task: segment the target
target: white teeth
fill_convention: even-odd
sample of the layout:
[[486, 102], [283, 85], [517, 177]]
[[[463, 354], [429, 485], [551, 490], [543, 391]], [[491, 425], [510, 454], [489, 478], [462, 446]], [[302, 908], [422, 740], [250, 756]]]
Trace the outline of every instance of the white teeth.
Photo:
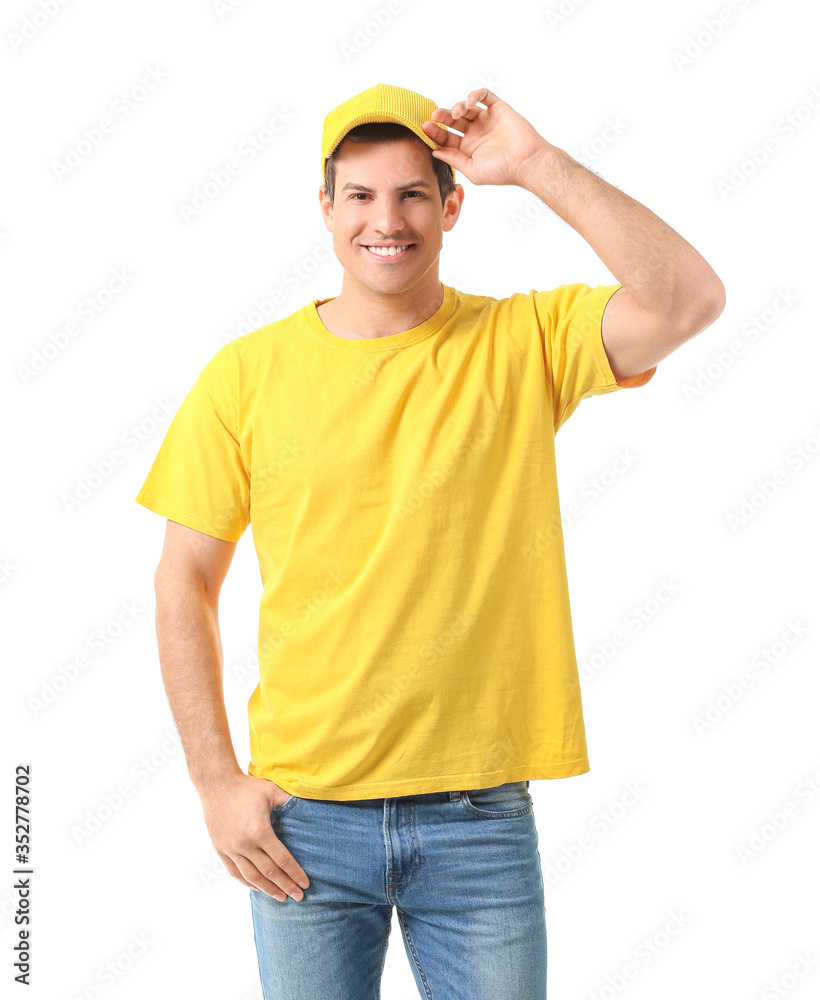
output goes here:
[[407, 249], [411, 245], [404, 245], [406, 246], [381, 248], [377, 247], [365, 247], [372, 253], [384, 256], [389, 255], [394, 255]]

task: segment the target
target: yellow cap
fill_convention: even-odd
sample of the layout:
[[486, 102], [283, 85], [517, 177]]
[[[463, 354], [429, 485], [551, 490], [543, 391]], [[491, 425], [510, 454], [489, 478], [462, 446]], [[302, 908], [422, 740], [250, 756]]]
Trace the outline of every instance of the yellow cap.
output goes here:
[[[408, 127], [433, 150], [441, 147], [432, 139], [422, 129], [423, 122], [430, 120], [437, 105], [433, 101], [415, 92], [393, 85], [379, 84], [342, 103], [326, 116], [323, 126], [321, 168], [323, 184], [326, 161], [350, 130], [359, 125], [369, 123], [394, 122]], [[455, 169], [451, 166], [455, 183], [456, 177]], [[446, 131], [445, 125], [436, 122]]]

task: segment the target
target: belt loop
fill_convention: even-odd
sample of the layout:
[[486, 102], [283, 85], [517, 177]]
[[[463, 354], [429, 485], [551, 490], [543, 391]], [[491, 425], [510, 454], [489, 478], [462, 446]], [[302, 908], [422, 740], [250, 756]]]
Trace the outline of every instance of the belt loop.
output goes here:
[[461, 798], [461, 791], [452, 791], [452, 789], [449, 793], [449, 801], [455, 801]]

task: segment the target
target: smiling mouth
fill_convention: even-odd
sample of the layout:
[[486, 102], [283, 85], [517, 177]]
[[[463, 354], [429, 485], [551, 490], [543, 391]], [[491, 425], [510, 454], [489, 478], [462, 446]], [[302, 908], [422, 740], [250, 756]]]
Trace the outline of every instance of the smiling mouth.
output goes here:
[[415, 244], [402, 245], [404, 249], [399, 249], [399, 247], [372, 248], [363, 244], [362, 249], [372, 257], [381, 260], [397, 260], [405, 258], [415, 245]]

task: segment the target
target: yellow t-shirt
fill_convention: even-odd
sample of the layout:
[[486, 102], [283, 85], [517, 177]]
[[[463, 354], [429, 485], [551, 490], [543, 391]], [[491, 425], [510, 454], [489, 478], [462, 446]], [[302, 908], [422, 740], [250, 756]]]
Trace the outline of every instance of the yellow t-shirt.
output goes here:
[[177, 411], [136, 501], [164, 517], [224, 540], [238, 541], [250, 522], [262, 580], [258, 638], [260, 681], [248, 702], [251, 755], [248, 774], [269, 778], [298, 797], [348, 800], [492, 786], [512, 781], [567, 777], [589, 771], [571, 619], [555, 467], [554, 434], [584, 398], [648, 383], [656, 368], [618, 384], [600, 338], [606, 301], [620, 287], [573, 284], [497, 300], [443, 286], [443, 304], [428, 320], [410, 330], [377, 339], [349, 340], [330, 334], [316, 311], [322, 299], [223, 346], [207, 363]]

